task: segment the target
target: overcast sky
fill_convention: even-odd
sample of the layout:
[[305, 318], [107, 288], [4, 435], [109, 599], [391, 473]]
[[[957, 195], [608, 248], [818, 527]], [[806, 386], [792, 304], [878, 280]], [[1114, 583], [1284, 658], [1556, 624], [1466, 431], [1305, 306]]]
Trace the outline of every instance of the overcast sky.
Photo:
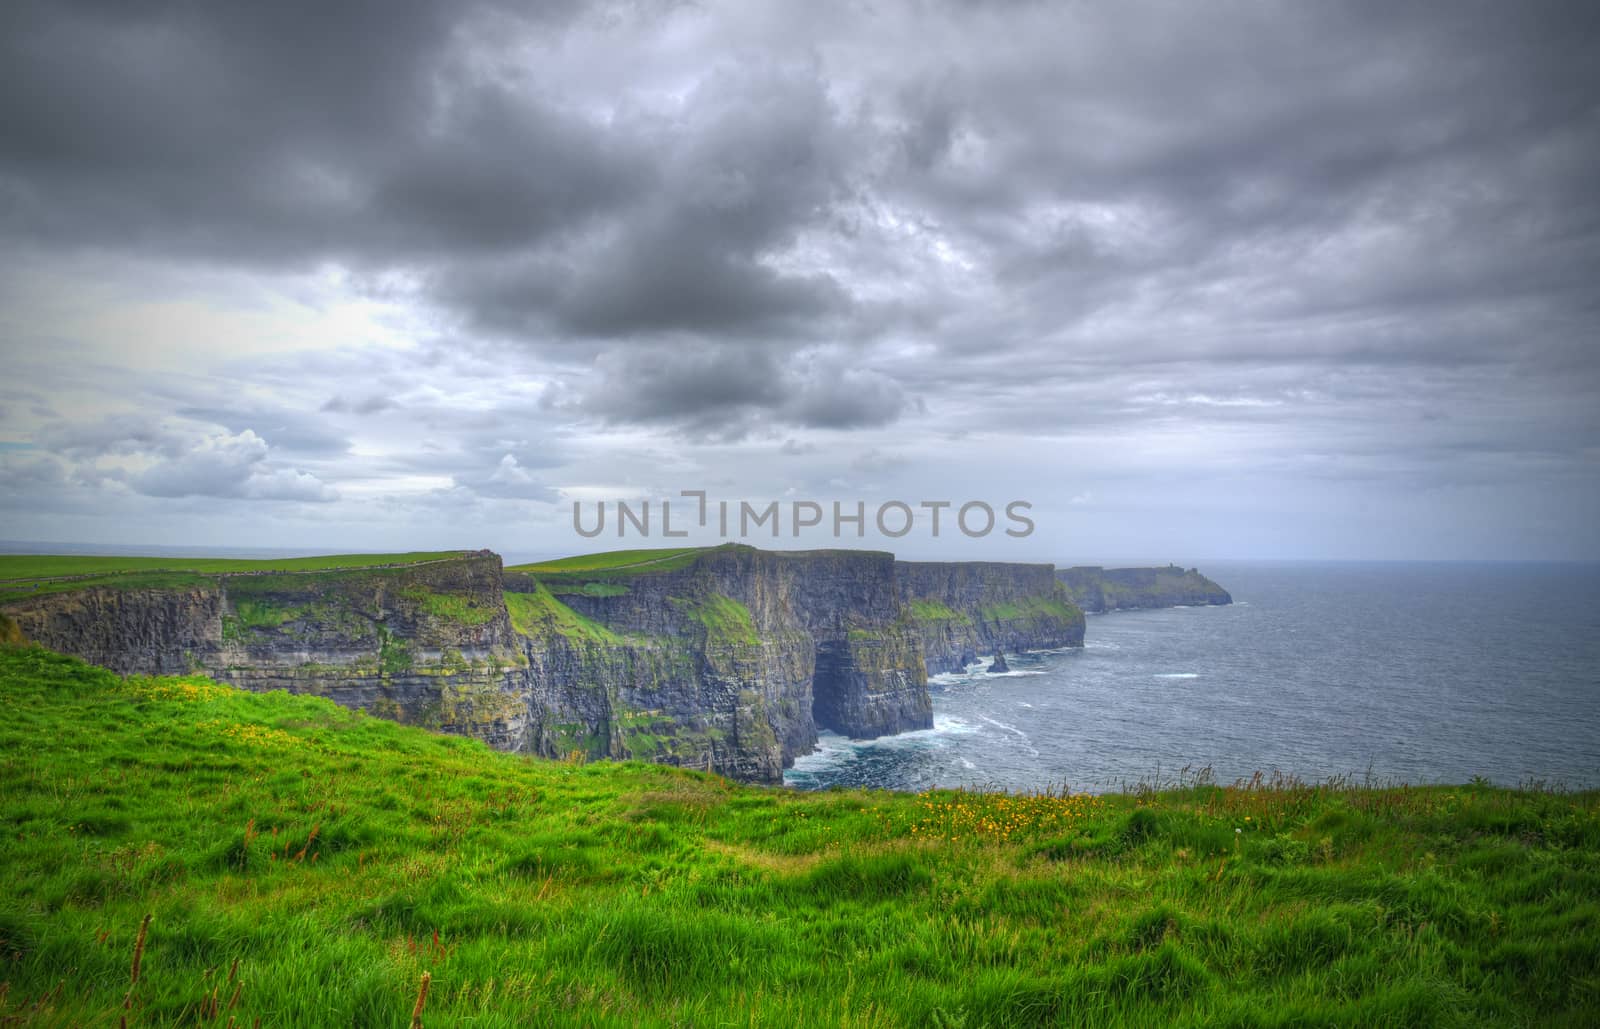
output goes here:
[[625, 3], [188, 3], [10, 1], [0, 17], [0, 539], [348, 550], [488, 546], [514, 556], [618, 546], [573, 533], [572, 502], [659, 499], [702, 488], [715, 500], [1031, 502], [1031, 537], [883, 536], [844, 540], [914, 555], [1093, 562], [1222, 558], [1600, 558], [1600, 20], [1592, 3]]

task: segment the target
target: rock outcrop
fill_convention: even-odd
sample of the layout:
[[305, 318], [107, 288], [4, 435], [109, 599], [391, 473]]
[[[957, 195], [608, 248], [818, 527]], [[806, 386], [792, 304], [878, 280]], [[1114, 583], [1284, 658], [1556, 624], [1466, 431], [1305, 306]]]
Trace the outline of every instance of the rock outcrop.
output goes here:
[[1010, 668], [1005, 658], [1003, 651], [997, 650], [991, 664], [986, 671], [991, 674], [999, 674], [1009, 672]]
[[28, 642], [21, 630], [8, 616], [0, 611], [0, 645], [19, 646], [24, 645]]
[[1186, 569], [1173, 565], [1165, 567], [1107, 569], [1096, 566], [1081, 566], [1057, 570], [1056, 574], [1075, 604], [1087, 613], [1103, 613], [1107, 611], [1189, 606], [1226, 605], [1232, 603], [1231, 595], [1216, 583], [1193, 569]]
[[123, 673], [202, 673], [244, 689], [313, 693], [381, 716], [479, 738], [498, 748], [554, 756], [640, 759], [712, 770], [749, 781], [779, 781], [784, 767], [814, 747], [820, 728], [863, 739], [932, 726], [928, 673], [961, 668], [982, 653], [1082, 645], [1084, 620], [1049, 565], [897, 562], [889, 553], [861, 551], [774, 552], [731, 545], [624, 563], [568, 563], [507, 569], [488, 551], [403, 565], [322, 571], [215, 573], [57, 583], [33, 596], [14, 590], [5, 603], [6, 632]]

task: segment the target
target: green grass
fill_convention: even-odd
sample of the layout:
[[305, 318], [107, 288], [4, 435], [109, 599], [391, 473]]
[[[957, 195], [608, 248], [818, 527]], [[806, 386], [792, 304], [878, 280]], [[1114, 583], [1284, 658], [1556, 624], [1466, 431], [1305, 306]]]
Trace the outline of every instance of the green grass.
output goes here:
[[[214, 582], [215, 575], [272, 572], [296, 573], [370, 569], [386, 566], [409, 565], [462, 556], [466, 551], [334, 555], [266, 560], [95, 556], [0, 555], [0, 605], [41, 595], [102, 587], [122, 589], [183, 589]], [[231, 580], [244, 587], [252, 581], [248, 577]], [[272, 582], [272, 576], [261, 577], [264, 583]]]
[[403, 675], [413, 669], [415, 661], [409, 642], [392, 634], [385, 628], [380, 626], [378, 630], [380, 643], [379, 656], [379, 670], [386, 675]]
[[619, 582], [583, 581], [581, 577], [553, 576], [543, 576], [535, 580], [549, 587], [552, 592], [559, 596], [577, 594], [589, 597], [608, 597], [629, 595], [630, 591], [628, 586]]
[[966, 615], [947, 606], [941, 602], [923, 599], [913, 599], [908, 602], [908, 606], [914, 619], [921, 621], [932, 621], [936, 622], [951, 621], [970, 624], [971, 619]]
[[1042, 617], [1072, 621], [1083, 617], [1078, 608], [1069, 601], [1054, 597], [1030, 596], [1017, 601], [985, 606], [981, 610], [982, 616], [989, 620], [1011, 620]]
[[30, 580], [57, 577], [127, 572], [180, 571], [203, 573], [230, 573], [272, 571], [310, 571], [419, 563], [461, 556], [464, 551], [358, 554], [258, 560], [163, 557], [0, 555], [0, 580], [19, 579]]
[[477, 603], [471, 598], [455, 594], [438, 592], [422, 587], [413, 587], [402, 591], [402, 596], [415, 603], [424, 611], [434, 617], [465, 625], [483, 625], [494, 619], [499, 610]]
[[578, 590], [584, 595], [592, 597], [606, 597], [627, 595], [630, 591], [627, 586], [613, 583], [595, 582], [587, 582]]
[[661, 548], [616, 551], [576, 556], [543, 562], [510, 566], [505, 570], [535, 574], [564, 574], [601, 571], [624, 572], [654, 572], [678, 569], [690, 565], [704, 548]]
[[672, 603], [680, 606], [688, 617], [705, 627], [708, 642], [748, 646], [759, 646], [761, 641], [749, 609], [742, 603], [717, 592], [691, 601], [671, 598]]
[[302, 606], [286, 606], [258, 600], [240, 600], [235, 605], [235, 615], [240, 625], [249, 628], [276, 628], [300, 616], [306, 609]]
[[0, 581], [0, 604], [24, 600], [42, 595], [98, 588], [179, 590], [215, 583], [216, 579], [196, 572], [128, 571], [98, 575], [52, 579]]
[[[0, 1023], [117, 1025], [127, 995], [129, 1026], [192, 1024], [216, 1002], [241, 1025], [407, 1025], [423, 972], [431, 973], [427, 1026], [829, 1025], [840, 1026], [1227, 1025], [1591, 1025], [1600, 1002], [1600, 795], [1512, 791], [1483, 786], [1378, 789], [1255, 783], [1103, 797], [783, 792], [641, 763], [558, 763], [493, 753], [475, 741], [427, 734], [306, 697], [238, 692], [194, 679], [126, 679], [38, 649], [0, 650]], [[137, 984], [130, 985], [135, 940], [145, 914], [151, 916]]]
[[554, 596], [544, 585], [540, 584], [533, 592], [505, 592], [504, 599], [514, 629], [525, 636], [536, 637], [559, 635], [572, 639], [614, 645], [623, 643], [625, 638], [605, 626], [571, 609]]

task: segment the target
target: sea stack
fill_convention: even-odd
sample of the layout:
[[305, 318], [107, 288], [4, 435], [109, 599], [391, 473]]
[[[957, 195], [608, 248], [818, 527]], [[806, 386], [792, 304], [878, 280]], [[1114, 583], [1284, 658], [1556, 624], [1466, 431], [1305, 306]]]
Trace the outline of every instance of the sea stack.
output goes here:
[[1002, 650], [997, 649], [992, 663], [987, 670], [991, 674], [997, 674], [1011, 671], [1010, 670]]

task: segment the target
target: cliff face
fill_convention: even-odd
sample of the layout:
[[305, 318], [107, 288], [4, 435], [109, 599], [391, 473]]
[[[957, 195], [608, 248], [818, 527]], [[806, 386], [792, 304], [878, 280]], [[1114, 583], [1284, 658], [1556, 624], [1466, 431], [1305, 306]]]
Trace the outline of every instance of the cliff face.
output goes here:
[[896, 569], [901, 596], [917, 629], [929, 673], [958, 671], [977, 659], [977, 655], [1083, 645], [1084, 616], [1055, 578], [1053, 566], [982, 562], [943, 563], [899, 562]]
[[4, 631], [126, 674], [201, 673], [245, 689], [314, 693], [381, 716], [482, 739], [498, 748], [557, 756], [635, 758], [712, 770], [743, 780], [777, 781], [794, 758], [811, 750], [821, 728], [861, 739], [929, 727], [933, 721], [926, 676], [988, 653], [1082, 644], [1084, 622], [1047, 565], [897, 563], [890, 554], [860, 551], [770, 552], [730, 545], [659, 560], [581, 570], [561, 566], [508, 570], [489, 552], [405, 565], [331, 571], [180, 574], [156, 585], [94, 584], [8, 600]]
[[550, 754], [576, 748], [600, 756], [632, 756], [723, 771], [741, 778], [776, 780], [795, 757], [811, 750], [819, 727], [862, 738], [931, 726], [931, 705], [916, 632], [902, 615], [892, 555], [866, 552], [765, 552], [739, 546], [705, 551], [685, 566], [656, 570], [596, 571], [559, 574], [507, 573], [508, 605], [525, 611], [532, 666], [558, 670], [541, 683], [545, 719], [535, 748]]
[[1082, 566], [1058, 570], [1056, 574], [1074, 600], [1084, 611], [1095, 613], [1116, 610], [1186, 606], [1224, 605], [1232, 603], [1231, 595], [1216, 583], [1193, 569], [1186, 570], [1174, 565], [1166, 567], [1109, 569], [1093, 566]]
[[522, 749], [527, 742], [528, 714], [516, 694], [525, 664], [501, 599], [499, 557], [484, 554], [395, 568], [196, 576], [194, 586], [162, 589], [94, 588], [43, 595], [10, 604], [6, 610], [24, 635], [34, 642], [126, 674], [178, 674], [198, 672], [254, 692], [281, 689], [325, 696], [343, 705], [435, 729], [477, 736], [502, 749]]

